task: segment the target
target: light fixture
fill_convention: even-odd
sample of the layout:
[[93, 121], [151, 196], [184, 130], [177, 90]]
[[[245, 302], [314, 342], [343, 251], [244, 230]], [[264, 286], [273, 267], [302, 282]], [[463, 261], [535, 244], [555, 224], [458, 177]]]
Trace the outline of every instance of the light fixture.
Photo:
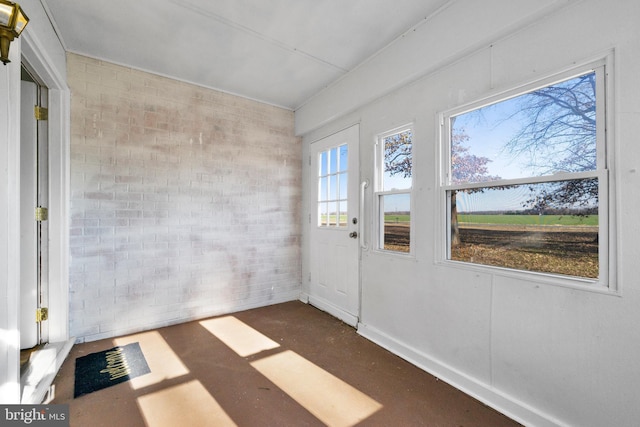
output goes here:
[[14, 38], [19, 36], [29, 21], [28, 17], [24, 13], [18, 4], [5, 0], [0, 0], [0, 59], [5, 65], [10, 61], [8, 57], [9, 53], [9, 47], [10, 43]]

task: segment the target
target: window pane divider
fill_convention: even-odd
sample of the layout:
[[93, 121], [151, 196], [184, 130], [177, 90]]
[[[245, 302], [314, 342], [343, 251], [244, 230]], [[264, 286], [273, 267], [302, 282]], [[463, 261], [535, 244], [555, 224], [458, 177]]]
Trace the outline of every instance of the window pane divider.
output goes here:
[[461, 190], [487, 188], [502, 187], [529, 184], [575, 180], [593, 178], [601, 178], [606, 174], [606, 170], [595, 170], [591, 171], [570, 173], [570, 172], [553, 174], [536, 177], [528, 177], [524, 178], [500, 180], [481, 182], [466, 183], [445, 185], [442, 188], [449, 191], [457, 190]]
[[411, 193], [411, 188], [407, 188], [409, 189], [396, 190], [378, 191], [375, 194], [379, 196], [391, 195], [400, 194], [404, 194]]

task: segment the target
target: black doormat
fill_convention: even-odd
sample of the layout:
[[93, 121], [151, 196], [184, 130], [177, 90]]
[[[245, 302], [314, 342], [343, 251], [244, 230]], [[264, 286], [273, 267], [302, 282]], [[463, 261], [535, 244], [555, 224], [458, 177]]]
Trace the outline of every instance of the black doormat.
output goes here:
[[115, 347], [105, 351], [90, 354], [76, 359], [75, 370], [75, 377], [74, 398], [114, 385], [124, 382], [136, 377], [149, 373], [150, 371], [138, 342], [121, 346]]

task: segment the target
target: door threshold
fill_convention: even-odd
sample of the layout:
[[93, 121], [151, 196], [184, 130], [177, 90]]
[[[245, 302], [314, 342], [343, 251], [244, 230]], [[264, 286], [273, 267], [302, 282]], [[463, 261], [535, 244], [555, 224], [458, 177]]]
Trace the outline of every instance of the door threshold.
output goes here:
[[50, 387], [60, 367], [70, 351], [76, 339], [72, 339], [62, 342], [49, 343], [35, 347], [28, 353], [28, 359], [23, 366], [21, 362], [21, 404], [39, 404], [43, 403], [50, 393]]

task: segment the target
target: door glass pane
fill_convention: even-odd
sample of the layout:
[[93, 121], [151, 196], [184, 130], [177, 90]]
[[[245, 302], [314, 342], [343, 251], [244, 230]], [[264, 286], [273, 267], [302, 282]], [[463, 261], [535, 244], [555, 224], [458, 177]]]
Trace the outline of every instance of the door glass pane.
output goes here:
[[330, 174], [334, 174], [337, 172], [337, 168], [338, 152], [337, 148], [334, 148], [330, 150], [330, 163], [329, 172]]
[[329, 202], [328, 205], [328, 222], [330, 226], [337, 226], [338, 210], [337, 202]]
[[327, 226], [328, 224], [328, 210], [327, 212], [328, 207], [327, 203], [319, 203], [318, 206], [318, 225], [321, 226]]
[[339, 175], [340, 182], [339, 187], [339, 191], [340, 199], [347, 199], [348, 197], [348, 172], [347, 174], [346, 172]]
[[346, 172], [348, 167], [348, 147], [347, 145], [343, 145], [339, 147], [340, 155], [340, 163], [339, 172]]
[[319, 215], [318, 222], [319, 226], [323, 226], [346, 227], [348, 214], [347, 210], [348, 166], [348, 146], [345, 144], [319, 153], [318, 193], [319, 211]]
[[325, 176], [320, 178], [319, 189], [319, 195], [318, 197], [319, 201], [324, 201], [328, 200], [328, 177]]
[[348, 222], [347, 202], [343, 200], [339, 204], [340, 208], [339, 225], [342, 227], [346, 227]]
[[338, 197], [337, 176], [333, 175], [329, 177], [330, 182], [329, 183], [329, 200], [336, 200], [339, 198]]
[[321, 152], [319, 156], [320, 165], [319, 170], [319, 175], [322, 176], [326, 176], [328, 173], [328, 153], [326, 152]]

